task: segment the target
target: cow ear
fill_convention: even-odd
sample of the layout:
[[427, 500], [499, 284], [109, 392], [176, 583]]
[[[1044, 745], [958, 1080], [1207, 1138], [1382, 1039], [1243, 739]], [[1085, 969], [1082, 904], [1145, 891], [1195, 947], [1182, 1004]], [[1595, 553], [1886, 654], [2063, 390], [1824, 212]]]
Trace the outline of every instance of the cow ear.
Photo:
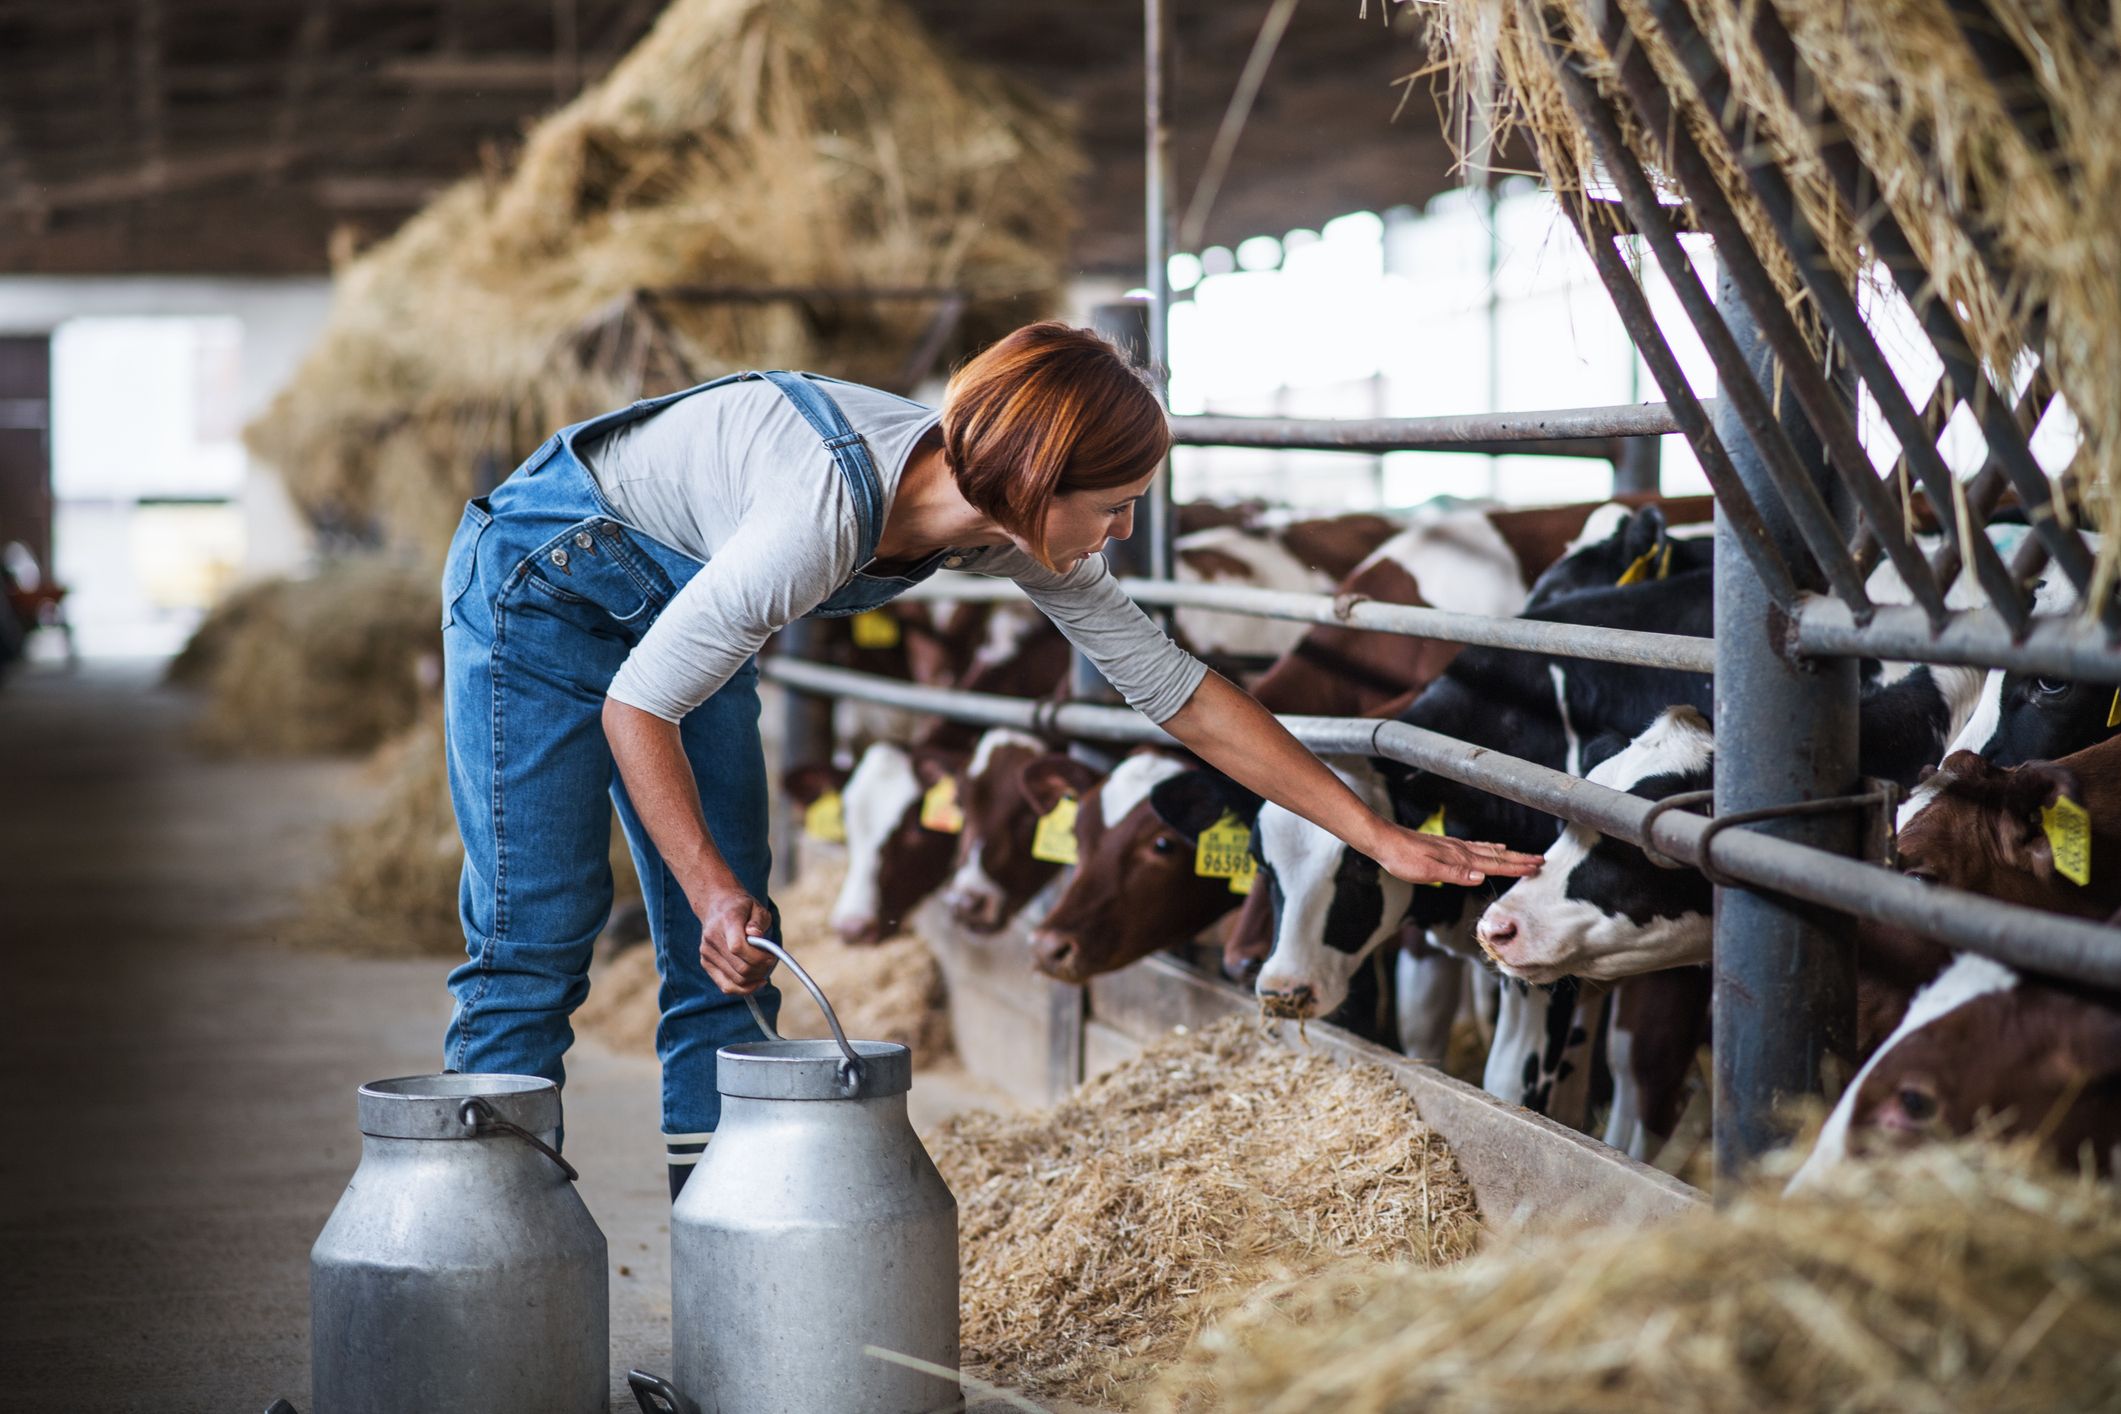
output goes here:
[[2063, 797], [2082, 804], [2082, 787], [2074, 772], [2050, 761], [2021, 766], [2009, 772], [2010, 789], [2003, 809], [1989, 812], [2000, 855], [2005, 864], [2045, 881], [2054, 874], [2053, 845], [2046, 832], [2043, 813]]
[[1050, 753], [1033, 761], [1025, 769], [1019, 786], [1025, 799], [1041, 817], [1053, 810], [1064, 797], [1083, 798], [1097, 783], [1100, 777], [1092, 768], [1064, 753]]
[[918, 746], [911, 749], [910, 753], [916, 776], [924, 787], [932, 786], [945, 777], [961, 772], [968, 759], [965, 754], [934, 747]]
[[806, 807], [826, 794], [843, 790], [850, 773], [838, 767], [824, 764], [811, 764], [790, 768], [783, 775], [783, 788], [797, 803]]
[[1667, 537], [1667, 526], [1662, 512], [1654, 505], [1638, 508], [1622, 528], [1622, 547], [1627, 564], [1661, 550]]
[[1149, 803], [1159, 819], [1191, 842], [1228, 812], [1249, 825], [1257, 817], [1262, 798], [1213, 770], [1204, 768], [1184, 772], [1158, 783], [1150, 792]]

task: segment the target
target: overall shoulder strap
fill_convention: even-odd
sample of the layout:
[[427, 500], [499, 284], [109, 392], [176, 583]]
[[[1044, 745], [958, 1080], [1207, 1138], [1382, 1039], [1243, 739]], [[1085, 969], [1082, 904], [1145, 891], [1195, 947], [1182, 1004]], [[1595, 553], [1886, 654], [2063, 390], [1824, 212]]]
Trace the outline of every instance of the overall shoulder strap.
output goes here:
[[882, 527], [883, 498], [881, 482], [862, 436], [854, 430], [833, 398], [803, 374], [774, 370], [756, 375], [773, 383], [817, 431], [845, 481], [857, 515], [859, 554], [857, 564], [865, 564], [873, 558]]

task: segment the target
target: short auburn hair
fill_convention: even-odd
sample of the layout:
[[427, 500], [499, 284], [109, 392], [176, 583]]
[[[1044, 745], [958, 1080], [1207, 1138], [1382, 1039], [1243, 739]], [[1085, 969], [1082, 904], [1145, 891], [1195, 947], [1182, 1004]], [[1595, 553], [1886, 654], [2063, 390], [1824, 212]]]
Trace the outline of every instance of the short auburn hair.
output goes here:
[[1108, 489], [1138, 481], [1161, 466], [1172, 443], [1170, 424], [1149, 380], [1115, 345], [1093, 332], [1054, 320], [1022, 326], [973, 357], [952, 375], [945, 394], [941, 424], [946, 461], [966, 502], [1033, 548], [1035, 557], [1049, 568], [1044, 528], [1054, 496], [1071, 492]]

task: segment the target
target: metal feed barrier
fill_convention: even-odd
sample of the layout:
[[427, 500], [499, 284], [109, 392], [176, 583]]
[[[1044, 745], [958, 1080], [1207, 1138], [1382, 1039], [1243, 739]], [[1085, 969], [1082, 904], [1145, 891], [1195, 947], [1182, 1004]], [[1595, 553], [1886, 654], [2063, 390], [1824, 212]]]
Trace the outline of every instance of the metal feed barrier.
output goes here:
[[[1870, 237], [1946, 370], [1921, 409], [1898, 383], [1854, 301], [1827, 264], [1781, 173], [1750, 139], [1720, 63], [1678, 0], [1649, 5], [1709, 111], [1726, 115], [1719, 137], [1753, 189], [1839, 349], [1874, 400], [1940, 520], [1941, 548], [1926, 558], [1908, 532], [1893, 477], [1878, 477], [1857, 436], [1853, 381], [1820, 367], [1690, 134], [1615, 5], [1601, 11], [1621, 93], [1609, 99], [1552, 31], [1545, 57], [1620, 199], [1563, 206], [1667, 402], [1636, 407], [1341, 422], [1225, 417], [1174, 417], [1179, 443], [1335, 450], [1566, 451], [1619, 458], [1626, 438], [1675, 432], [1686, 437], [1717, 496], [1715, 640], [1470, 615], [1306, 595], [1170, 582], [1169, 476], [1157, 479], [1145, 525], [1146, 561], [1125, 588], [1146, 607], [1195, 607], [1716, 675], [1715, 815], [1691, 815], [1396, 721], [1285, 718], [1305, 744], [1322, 752], [1390, 757], [1656, 850], [1716, 880], [1714, 1136], [1724, 1174], [1782, 1140], [1772, 1110], [1783, 1097], [1819, 1091], [1828, 1045], [1853, 1037], [1854, 961], [1846, 920], [1810, 906], [1883, 920], [2005, 963], [2108, 987], [2121, 986], [2121, 936], [2102, 926], [1922, 884], [1861, 861], [1853, 811], [1756, 815], [1843, 796], [1855, 781], [1859, 657], [1959, 664], [2121, 684], [2121, 604], [2094, 581], [2093, 562], [2027, 443], [2055, 391], [2037, 374], [2014, 400], [1968, 351], [1972, 342], [1888, 212], [1858, 198], [1878, 185], [1846, 142], [1824, 142], [1823, 167], [1851, 207], [1874, 213]], [[765, 675], [797, 693], [846, 696], [955, 718], [1108, 742], [1165, 741], [1162, 731], [1124, 708], [1044, 704], [912, 686], [779, 656]], [[1171, 50], [1169, 0], [1146, 0], [1149, 153], [1147, 362], [1164, 368], [1171, 186], [1166, 108]], [[1643, 240], [1716, 368], [1723, 397], [1711, 403], [1692, 394], [1619, 240]], [[1613, 104], [1625, 102], [1641, 130], [1666, 135], [1669, 171], [1690, 204], [1666, 207], [1624, 141]], [[1989, 463], [1960, 487], [1935, 444], [1948, 414], [1966, 404], [1987, 441]], [[1754, 41], [1792, 90], [1809, 82], [1771, 7], [1755, 7]], [[2014, 492], [2031, 530], [2007, 564], [1984, 531], [2006, 492]], [[2092, 607], [2061, 616], [2033, 614], [2033, 582], [2059, 572]], [[1707, 291], [1677, 239], [1697, 226], [1716, 243], [1722, 284]], [[1864, 589], [1881, 555], [1899, 572], [1912, 603], [1882, 607]], [[924, 586], [929, 597], [1014, 597], [1012, 584]], [[1988, 607], [1953, 611], [1945, 596], [1960, 575], [1972, 574]], [[1547, 22], [1537, 0], [1513, 0], [1538, 34]]]

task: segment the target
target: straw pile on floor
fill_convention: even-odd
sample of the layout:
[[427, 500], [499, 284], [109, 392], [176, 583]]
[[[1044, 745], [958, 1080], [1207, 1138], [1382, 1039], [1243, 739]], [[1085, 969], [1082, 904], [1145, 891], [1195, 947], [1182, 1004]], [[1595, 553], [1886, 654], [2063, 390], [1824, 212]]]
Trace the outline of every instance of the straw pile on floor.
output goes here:
[[254, 755], [369, 751], [411, 725], [438, 678], [440, 647], [438, 592], [430, 573], [390, 560], [365, 555], [333, 561], [311, 577], [266, 580], [234, 592], [212, 611], [168, 671], [171, 682], [205, 689], [207, 701], [192, 730], [195, 742], [213, 751]]
[[[1825, 143], [1846, 137], [1882, 185], [1876, 200], [1896, 217], [1976, 351], [1995, 370], [2017, 367], [2021, 348], [2039, 353], [2081, 426], [2084, 445], [2063, 478], [2098, 527], [2112, 529], [2121, 510], [2121, 250], [2113, 236], [2121, 215], [2121, 29], [2108, 9], [2034, 0], [1683, 0], [1731, 80], [1734, 108], [1752, 124], [1751, 153], [1768, 157], [1789, 183], [1842, 281], [1889, 283], [1865, 237], [1875, 212], [1842, 208], [1822, 158]], [[1526, 13], [1537, 12], [1608, 93], [1621, 92], [1590, 0], [1445, 0], [1434, 9], [1428, 36], [1459, 102], [1451, 130], [1465, 155], [1486, 136], [1529, 135], [1548, 179], [1570, 201], [1599, 179], [1588, 141], [1573, 122]], [[1816, 316], [1765, 215], [1730, 157], [1646, 0], [1616, 0], [1747, 229], [1790, 306], [1816, 327]], [[1750, 35], [1759, 14], [1772, 14], [1787, 30], [1831, 117], [1792, 106]], [[1651, 173], [1669, 172], [1665, 125], [1640, 122], [1624, 98], [1618, 104], [1630, 148]], [[1974, 44], [2017, 74], [2000, 94]], [[2121, 545], [2109, 534], [2101, 565], [2110, 585]], [[1485, 122], [1473, 120], [1467, 99], [1483, 106]]]
[[[874, 946], [852, 947], [840, 942], [826, 921], [843, 872], [826, 864], [812, 850], [802, 879], [784, 892], [775, 891], [787, 946], [824, 990], [849, 1037], [896, 1042], [908, 1046], [918, 1068], [949, 1057], [952, 1049], [943, 979], [939, 965], [920, 938], [903, 935]], [[652, 1056], [658, 1016], [658, 976], [653, 947], [644, 943], [623, 950], [592, 971], [590, 999], [575, 1014], [576, 1029], [618, 1048]], [[792, 1038], [823, 1038], [830, 1034], [822, 1013], [799, 983], [781, 969], [775, 979], [783, 998], [777, 1030]]]
[[1387, 1411], [1804, 1411], [2113, 1410], [2121, 1392], [2121, 1196], [2112, 1187], [2031, 1168], [2024, 1159], [1974, 1146], [1932, 1146], [1840, 1174], [1828, 1190], [1796, 1200], [1763, 1193], [1640, 1231], [1605, 1229], [1496, 1249], [1450, 1269], [1355, 1268], [1267, 1294], [1208, 1334], [1160, 1389], [1152, 1406], [1162, 1411], [1243, 1410], [1256, 1414], [1383, 1414]]
[[989, 71], [944, 52], [894, 0], [677, 0], [612, 73], [533, 129], [516, 161], [459, 183], [387, 241], [342, 266], [328, 328], [287, 389], [247, 434], [252, 449], [282, 472], [300, 508], [321, 527], [384, 535], [440, 551], [466, 498], [505, 474], [555, 427], [650, 394], [744, 367], [805, 367], [888, 387], [901, 380], [940, 305], [930, 298], [742, 298], [705, 292], [797, 287], [944, 287], [969, 295], [962, 322], [942, 351], [971, 348], [1047, 310], [1064, 279], [1077, 151], [1055, 112]]
[[1441, 1265], [1473, 1252], [1482, 1235], [1473, 1196], [1445, 1144], [1422, 1123], [1406, 1093], [1382, 1070], [1284, 1049], [1242, 1018], [1173, 1038], [1092, 1082], [1051, 1110], [1006, 1116], [975, 1112], [949, 1120], [926, 1140], [960, 1206], [963, 1358], [968, 1371], [1038, 1395], [1115, 1408], [1162, 1364], [1178, 1356], [1203, 1322], [1265, 1281], [1307, 1275], [1353, 1257]]

